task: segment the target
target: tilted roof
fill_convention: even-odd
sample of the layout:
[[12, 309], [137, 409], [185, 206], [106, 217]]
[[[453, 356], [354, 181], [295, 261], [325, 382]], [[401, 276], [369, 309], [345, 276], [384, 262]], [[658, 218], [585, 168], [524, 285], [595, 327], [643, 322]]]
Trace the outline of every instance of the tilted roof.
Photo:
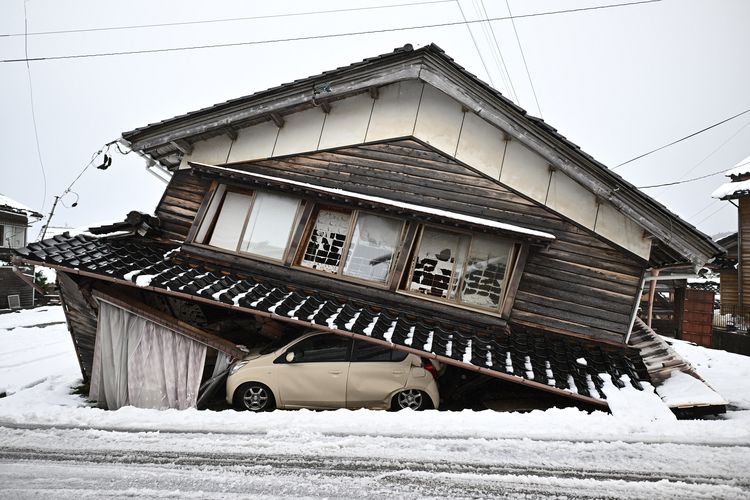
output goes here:
[[609, 201], [618, 210], [655, 237], [654, 245], [657, 263], [688, 262], [699, 265], [724, 252], [710, 238], [593, 158], [541, 119], [534, 117], [459, 65], [436, 45], [431, 44], [414, 51], [409, 44], [388, 53], [316, 75], [145, 126], [123, 133], [122, 138], [134, 148], [170, 168], [177, 167], [186, 148], [190, 143], [227, 133], [235, 130], [319, 105], [321, 100], [334, 101], [399, 81], [420, 80], [437, 88], [523, 144], [529, 147], [601, 199]]
[[41, 219], [43, 215], [36, 211], [16, 201], [11, 198], [0, 193], [0, 212], [5, 212], [18, 215], [21, 215], [32, 218], [37, 218]]
[[16, 252], [27, 262], [50, 266], [68, 272], [201, 302], [225, 307], [336, 334], [359, 338], [407, 351], [487, 375], [602, 406], [606, 405], [603, 377], [608, 377], [617, 388], [629, 385], [641, 390], [640, 380], [647, 380], [645, 368], [636, 350], [625, 347], [610, 346], [524, 328], [514, 325], [512, 333], [506, 329], [493, 333], [492, 338], [479, 337], [457, 329], [446, 329], [433, 320], [415, 317], [402, 310], [378, 308], [327, 292], [298, 288], [286, 283], [241, 273], [217, 265], [211, 267], [180, 252], [176, 246], [155, 243], [144, 238], [112, 239], [62, 235], [32, 244]]

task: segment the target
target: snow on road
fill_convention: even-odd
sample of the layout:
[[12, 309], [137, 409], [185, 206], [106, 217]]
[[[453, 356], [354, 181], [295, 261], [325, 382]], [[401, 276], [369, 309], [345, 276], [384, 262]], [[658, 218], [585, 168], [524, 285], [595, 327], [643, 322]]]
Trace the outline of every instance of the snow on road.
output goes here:
[[525, 413], [466, 412], [282, 411], [258, 415], [231, 411], [156, 411], [127, 407], [111, 412], [98, 409], [70, 390], [80, 383], [80, 372], [60, 307], [0, 315], [0, 391], [8, 394], [0, 400], [0, 498], [53, 498], [122, 497], [135, 498], [316, 497], [504, 497], [533, 498], [551, 495], [572, 498], [748, 498], [750, 487], [750, 358], [679, 344], [680, 353], [693, 360], [709, 382], [732, 404], [733, 411], [716, 420], [676, 421], [616, 417], [600, 412], [589, 414], [571, 408]]

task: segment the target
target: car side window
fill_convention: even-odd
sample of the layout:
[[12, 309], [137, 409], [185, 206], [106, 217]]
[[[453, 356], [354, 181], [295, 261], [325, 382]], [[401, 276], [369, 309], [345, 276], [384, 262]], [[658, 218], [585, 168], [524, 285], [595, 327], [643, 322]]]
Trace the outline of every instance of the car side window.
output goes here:
[[352, 361], [357, 362], [397, 361], [395, 362], [403, 361], [408, 354], [405, 352], [399, 351], [368, 342], [355, 341], [354, 346]]
[[329, 334], [323, 334], [310, 337], [292, 346], [290, 350], [295, 353], [293, 363], [326, 362], [343, 362], [348, 361], [351, 343], [351, 339]]

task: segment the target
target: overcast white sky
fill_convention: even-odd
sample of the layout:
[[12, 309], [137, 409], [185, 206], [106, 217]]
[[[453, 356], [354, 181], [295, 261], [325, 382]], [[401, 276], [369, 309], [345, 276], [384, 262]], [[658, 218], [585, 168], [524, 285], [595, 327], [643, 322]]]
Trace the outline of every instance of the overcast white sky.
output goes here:
[[[433, 41], [465, 67], [515, 100], [532, 114], [539, 115], [511, 23], [505, 19], [491, 23], [508, 70], [506, 74], [497, 63], [495, 43], [485, 25], [471, 25], [486, 69], [465, 25], [303, 41], [160, 53], [30, 62], [40, 150], [47, 177], [46, 199], [35, 143], [27, 69], [25, 63], [0, 63], [0, 169], [0, 191], [35, 209], [49, 211], [54, 196], [61, 193], [86, 164], [93, 153], [124, 131], [386, 52], [410, 42], [417, 47]], [[664, 0], [658, 3], [515, 20], [543, 118], [604, 164], [612, 166], [750, 108], [750, 28], [750, 0]], [[28, 36], [28, 57], [136, 50], [253, 41], [461, 21], [462, 17], [456, 0], [427, 4], [336, 13], [174, 26]], [[252, 2], [248, 1], [91, 1], [27, 0], [28, 32], [97, 28], [218, 19], [413, 3], [420, 0], [354, 0]], [[116, 155], [108, 171], [89, 169], [72, 189], [81, 196], [77, 208], [59, 206], [52, 225], [78, 226], [113, 219], [121, 220], [130, 209], [153, 210], [165, 185], [146, 172], [144, 162], [137, 157]], [[690, 178], [727, 169], [750, 154], [750, 113], [616, 171], [638, 186]], [[727, 202], [714, 201], [708, 196], [725, 178], [719, 175], [701, 181], [646, 191], [709, 235], [736, 229], [736, 209]], [[509, 0], [514, 15], [611, 4], [629, 0]], [[3, 0], [0, 4], [0, 35], [24, 33], [24, 0]], [[24, 36], [0, 36], [0, 59], [23, 58]], [[505, 0], [483, 0], [489, 18], [508, 16]], [[460, 0], [466, 18], [479, 19], [482, 0]], [[71, 193], [63, 199], [68, 206], [76, 199]]]

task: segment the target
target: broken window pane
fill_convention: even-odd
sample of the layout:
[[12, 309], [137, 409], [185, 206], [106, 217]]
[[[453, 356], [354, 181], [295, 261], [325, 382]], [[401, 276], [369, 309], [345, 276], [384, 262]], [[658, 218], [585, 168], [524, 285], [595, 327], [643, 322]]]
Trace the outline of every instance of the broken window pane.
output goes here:
[[351, 213], [324, 209], [320, 209], [317, 218], [300, 265], [306, 267], [332, 273], [337, 273], [342, 259], [342, 252], [349, 230]]
[[245, 252], [280, 260], [282, 259], [287, 246], [290, 235], [293, 228], [300, 200], [296, 198], [273, 193], [257, 192], [252, 208], [243, 239], [241, 250]]
[[236, 251], [242, 230], [252, 199], [250, 195], [233, 192], [228, 192], [225, 197], [216, 222], [209, 244], [218, 247]]
[[430, 228], [425, 228], [421, 240], [419, 250], [417, 254], [411, 279], [409, 286], [409, 290], [440, 298], [447, 298], [456, 263], [456, 258], [461, 241], [461, 235], [440, 231]]
[[360, 213], [356, 222], [344, 270], [345, 275], [377, 282], [385, 282], [388, 276], [391, 265], [398, 243], [403, 223], [395, 219], [385, 218], [372, 214]]
[[498, 308], [502, 294], [502, 289], [510, 251], [511, 243], [485, 236], [473, 236], [471, 244], [471, 249], [467, 259], [464, 278], [461, 284], [461, 302], [465, 304], [490, 308]]

